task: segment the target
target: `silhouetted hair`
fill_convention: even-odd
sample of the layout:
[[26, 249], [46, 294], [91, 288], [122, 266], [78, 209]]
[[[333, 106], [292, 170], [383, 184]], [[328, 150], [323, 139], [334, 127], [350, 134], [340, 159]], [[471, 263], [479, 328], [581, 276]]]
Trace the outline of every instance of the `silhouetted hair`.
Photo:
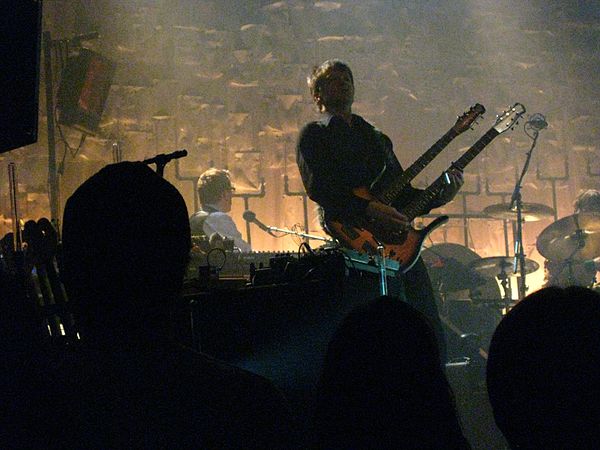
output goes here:
[[487, 382], [489, 397], [497, 424], [513, 448], [539, 449], [544, 448], [594, 448], [600, 440], [600, 295], [589, 289], [574, 286], [566, 288], [552, 287], [542, 289], [528, 296], [520, 302], [503, 318], [492, 338], [487, 366]]
[[164, 310], [166, 300], [180, 293], [190, 250], [190, 231], [186, 204], [177, 189], [142, 163], [125, 162], [105, 167], [82, 184], [66, 202], [63, 225], [64, 283], [78, 314], [94, 322], [115, 320], [128, 317], [140, 320], [140, 316], [151, 315]]
[[593, 212], [600, 213], [600, 191], [593, 189], [589, 189], [580, 193], [575, 200], [574, 205], [574, 209], [575, 213], [586, 212]]
[[200, 202], [202, 205], [213, 204], [220, 200], [224, 192], [235, 190], [234, 186], [232, 184], [229, 171], [222, 169], [211, 168], [200, 175], [197, 185], [197, 190]]
[[436, 336], [428, 320], [415, 309], [397, 298], [384, 296], [354, 310], [343, 320], [329, 344], [319, 385], [315, 422], [315, 428], [319, 448], [468, 448], [459, 426], [451, 390], [442, 369]]
[[332, 71], [337, 70], [348, 72], [353, 83], [354, 81], [352, 71], [347, 64], [337, 59], [331, 59], [325, 61], [320, 65], [313, 68], [311, 75], [307, 78], [307, 82], [312, 98], [315, 99], [317, 95], [319, 95], [323, 85], [323, 82]]

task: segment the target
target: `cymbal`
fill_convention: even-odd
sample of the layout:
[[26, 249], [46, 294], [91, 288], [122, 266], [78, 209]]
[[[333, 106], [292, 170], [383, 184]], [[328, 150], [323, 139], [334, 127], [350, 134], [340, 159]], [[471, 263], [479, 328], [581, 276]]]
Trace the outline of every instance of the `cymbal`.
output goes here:
[[[527, 222], [538, 221], [546, 217], [550, 217], [554, 215], [554, 209], [543, 204], [529, 203], [522, 203], [522, 219]], [[511, 220], [517, 220], [517, 213], [516, 206], [511, 207], [510, 203], [503, 203], [501, 204], [494, 204], [484, 208], [483, 212], [488, 215], [495, 218]]]
[[569, 259], [580, 260], [585, 260], [592, 259], [600, 255], [600, 213], [579, 213], [560, 219], [547, 227], [538, 237], [536, 242], [536, 246], [540, 254], [550, 260], [565, 260]]
[[[485, 276], [494, 277], [500, 276], [503, 270], [507, 276], [517, 275], [512, 270], [514, 261], [514, 257], [498, 256], [496, 257], [488, 257], [477, 260], [471, 262], [468, 267], [478, 273]], [[528, 274], [534, 272], [539, 269], [539, 265], [536, 261], [525, 258], [525, 273]]]

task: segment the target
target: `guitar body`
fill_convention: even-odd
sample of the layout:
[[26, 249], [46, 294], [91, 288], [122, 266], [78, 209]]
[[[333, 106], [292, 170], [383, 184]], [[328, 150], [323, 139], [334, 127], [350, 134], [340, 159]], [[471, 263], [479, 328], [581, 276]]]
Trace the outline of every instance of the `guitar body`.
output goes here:
[[375, 223], [364, 221], [360, 223], [345, 223], [331, 220], [326, 222], [327, 231], [345, 247], [353, 249], [361, 253], [369, 254], [374, 256], [379, 254], [378, 249], [379, 244], [383, 245], [383, 251], [386, 258], [399, 262], [401, 272], [405, 273], [414, 265], [420, 254], [423, 243], [429, 234], [434, 230], [448, 221], [448, 216], [440, 216], [424, 228], [418, 230], [411, 227], [406, 230], [384, 230]]

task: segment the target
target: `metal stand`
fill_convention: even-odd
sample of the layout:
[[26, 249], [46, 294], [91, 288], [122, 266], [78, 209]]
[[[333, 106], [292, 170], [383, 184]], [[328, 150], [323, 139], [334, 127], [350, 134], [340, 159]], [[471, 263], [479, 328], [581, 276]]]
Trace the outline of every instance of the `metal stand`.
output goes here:
[[119, 141], [115, 141], [112, 145], [112, 155], [113, 163], [120, 163], [123, 159], [123, 152], [120, 145]]
[[384, 247], [380, 242], [377, 247], [378, 255], [378, 260], [380, 279], [380, 293], [383, 297], [388, 294], [387, 276], [386, 269], [386, 260], [384, 251]]
[[539, 131], [536, 129], [533, 130], [533, 141], [530, 149], [527, 153], [527, 157], [520, 176], [515, 186], [511, 200], [511, 208], [516, 205], [517, 216], [516, 225], [515, 248], [515, 261], [513, 267], [514, 273], [520, 272], [520, 277], [518, 281], [518, 299], [522, 300], [526, 295], [527, 288], [526, 283], [525, 256], [523, 243], [522, 241], [523, 237], [522, 228], [523, 221], [522, 216], [522, 199], [521, 190], [524, 177], [528, 169], [533, 151], [537, 142]]
[[[317, 240], [329, 243], [334, 243], [333, 240], [322, 236], [312, 235], [307, 233], [299, 232], [287, 229], [280, 228], [272, 226], [267, 226], [266, 229], [267, 232], [278, 232], [286, 234], [300, 237], [307, 241], [310, 239]], [[250, 221], [247, 221], [247, 225], [251, 223]]]

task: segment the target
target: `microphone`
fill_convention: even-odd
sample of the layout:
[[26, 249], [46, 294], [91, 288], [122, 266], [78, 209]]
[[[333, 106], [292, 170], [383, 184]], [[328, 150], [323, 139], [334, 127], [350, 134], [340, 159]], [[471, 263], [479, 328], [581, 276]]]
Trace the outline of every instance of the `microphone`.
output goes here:
[[155, 163], [159, 165], [168, 163], [169, 161], [187, 156], [188, 152], [184, 149], [178, 150], [171, 153], [165, 154], [159, 154], [152, 158], [142, 161], [143, 163], [148, 164], [153, 164]]
[[544, 116], [540, 113], [534, 113], [529, 119], [526, 123], [530, 125], [534, 130], [540, 131], [548, 127], [548, 124]]
[[256, 218], [256, 214], [254, 212], [250, 210], [246, 210], [243, 214], [243, 219], [248, 222], [254, 223], [256, 225], [262, 230], [268, 233], [272, 232], [271, 231], [269, 227]]

